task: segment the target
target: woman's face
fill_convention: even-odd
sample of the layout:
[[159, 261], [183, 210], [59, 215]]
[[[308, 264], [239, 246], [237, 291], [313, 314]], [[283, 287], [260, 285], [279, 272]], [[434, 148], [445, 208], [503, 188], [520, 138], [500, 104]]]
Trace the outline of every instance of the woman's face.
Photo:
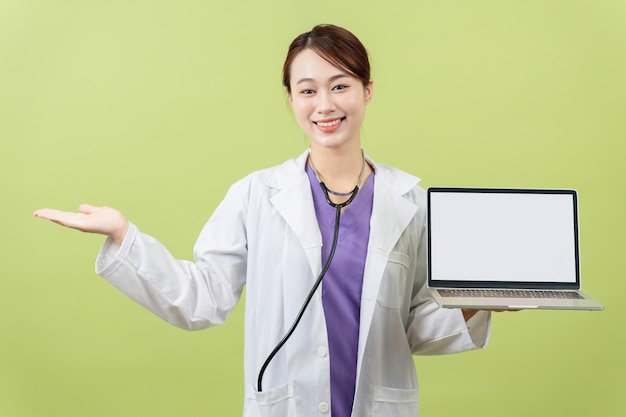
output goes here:
[[372, 95], [372, 80], [365, 88], [360, 80], [331, 64], [310, 49], [305, 49], [293, 60], [290, 70], [291, 77], [290, 82], [291, 91], [290, 96], [290, 103], [301, 128], [311, 140], [311, 147], [341, 148], [353, 146], [360, 147], [360, 130], [365, 114], [365, 107]]

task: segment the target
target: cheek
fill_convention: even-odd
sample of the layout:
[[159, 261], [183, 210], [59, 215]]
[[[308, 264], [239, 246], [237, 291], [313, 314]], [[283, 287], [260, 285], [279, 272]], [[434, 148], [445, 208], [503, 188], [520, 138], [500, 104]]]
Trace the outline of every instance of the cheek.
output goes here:
[[365, 100], [361, 97], [355, 97], [350, 100], [350, 101], [349, 105], [350, 111], [353, 115], [361, 119], [364, 117], [366, 105], [365, 107]]
[[292, 102], [292, 110], [295, 114], [296, 118], [299, 122], [303, 122], [308, 121], [308, 119], [310, 115], [310, 111], [309, 107], [311, 107], [305, 103], [296, 103]]
[[354, 113], [359, 113], [364, 111], [366, 100], [364, 96], [360, 94], [352, 94], [350, 95], [346, 95], [343, 99], [343, 106], [348, 110]]

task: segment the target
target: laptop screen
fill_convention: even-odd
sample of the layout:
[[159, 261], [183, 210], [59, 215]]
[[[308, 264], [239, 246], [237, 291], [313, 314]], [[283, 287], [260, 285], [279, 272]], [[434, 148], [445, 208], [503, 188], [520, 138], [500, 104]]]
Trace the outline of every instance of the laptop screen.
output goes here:
[[457, 286], [474, 287], [559, 288], [578, 288], [579, 282], [578, 242], [576, 192], [572, 190], [556, 190], [449, 188], [433, 187], [428, 190], [429, 260], [429, 285], [434, 286], [453, 287]]

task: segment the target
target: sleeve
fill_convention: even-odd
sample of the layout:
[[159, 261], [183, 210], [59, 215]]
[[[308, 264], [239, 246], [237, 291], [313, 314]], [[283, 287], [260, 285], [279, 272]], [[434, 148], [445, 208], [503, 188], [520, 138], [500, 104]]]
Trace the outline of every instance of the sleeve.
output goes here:
[[232, 186], [227, 195], [203, 229], [194, 248], [195, 262], [177, 259], [156, 239], [140, 232], [132, 223], [123, 242], [119, 246], [109, 237], [105, 242], [96, 261], [96, 272], [132, 299], [169, 323], [188, 330], [197, 330], [223, 323], [240, 299], [246, 279], [247, 249], [245, 227], [245, 205]]
[[481, 311], [475, 314], [466, 324], [461, 309], [453, 309], [441, 308], [430, 295], [426, 284], [427, 260], [426, 223], [424, 218], [419, 227], [418, 235], [419, 235], [415, 267], [415, 278], [407, 334], [411, 348], [413, 354], [425, 355], [448, 354], [482, 348], [486, 346], [490, 335], [491, 313], [487, 311]]

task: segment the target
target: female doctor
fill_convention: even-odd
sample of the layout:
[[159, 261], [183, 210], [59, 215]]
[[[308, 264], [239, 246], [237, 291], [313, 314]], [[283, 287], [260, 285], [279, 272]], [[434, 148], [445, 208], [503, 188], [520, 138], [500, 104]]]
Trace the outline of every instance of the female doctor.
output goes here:
[[311, 141], [305, 153], [278, 166], [253, 173], [234, 184], [203, 229], [194, 248], [195, 262], [175, 259], [157, 240], [143, 233], [114, 208], [82, 205], [77, 214], [44, 208], [34, 214], [74, 229], [108, 236], [96, 261], [96, 271], [120, 290], [168, 322], [195, 331], [225, 322], [247, 285], [245, 316], [245, 391], [244, 416], [293, 417], [416, 416], [418, 412], [418, 384], [412, 354], [446, 354], [484, 347], [489, 333], [489, 312], [440, 309], [425, 293], [426, 203], [424, 190], [418, 186], [419, 179], [397, 169], [372, 161], [361, 149], [360, 130], [373, 90], [367, 51], [350, 31], [331, 25], [320, 25], [297, 37], [290, 46], [283, 69], [283, 82], [299, 125]]

